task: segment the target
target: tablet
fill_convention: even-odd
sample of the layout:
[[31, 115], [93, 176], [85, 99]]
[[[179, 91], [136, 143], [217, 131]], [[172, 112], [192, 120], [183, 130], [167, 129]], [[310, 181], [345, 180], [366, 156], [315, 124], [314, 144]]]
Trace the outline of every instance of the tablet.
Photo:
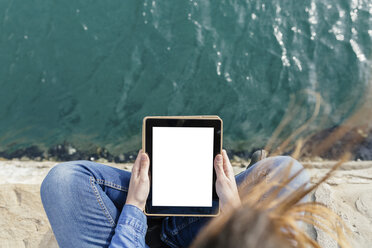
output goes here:
[[216, 176], [213, 164], [215, 156], [222, 152], [222, 119], [217, 116], [148, 116], [143, 119], [142, 148], [148, 155], [150, 160], [150, 191], [144, 211], [146, 215], [153, 216], [215, 216], [219, 214], [219, 200], [215, 189]]

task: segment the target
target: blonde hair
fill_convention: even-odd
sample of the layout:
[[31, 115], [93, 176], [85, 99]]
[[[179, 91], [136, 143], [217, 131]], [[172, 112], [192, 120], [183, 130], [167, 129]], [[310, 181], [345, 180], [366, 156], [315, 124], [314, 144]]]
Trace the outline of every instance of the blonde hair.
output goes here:
[[[268, 175], [262, 175], [253, 182], [242, 183], [239, 187], [239, 192], [243, 206], [236, 208], [231, 207], [229, 212], [225, 213], [214, 219], [204, 228], [194, 241], [191, 247], [194, 248], [199, 247], [258, 247], [262, 248], [281, 247], [312, 247], [316, 248], [320, 247], [318, 243], [308, 235], [305, 228], [306, 224], [311, 225], [323, 231], [336, 241], [341, 248], [345, 248], [350, 247], [347, 237], [350, 233], [349, 229], [345, 226], [341, 218], [331, 210], [322, 204], [315, 202], [301, 202], [302, 199], [315, 189], [322, 183], [328, 179], [332, 174], [347, 158], [345, 158], [334, 165], [332, 169], [318, 182], [311, 186], [306, 182], [295, 189], [289, 189], [289, 183], [291, 182], [303, 172], [303, 169], [297, 172], [293, 175], [290, 175], [291, 168], [294, 160], [281, 171], [272, 171], [270, 180], [266, 180]], [[263, 160], [260, 165], [260, 169], [265, 166], [272, 166]], [[283, 190], [287, 193], [282, 195]]]
[[[311, 186], [307, 182], [294, 189], [288, 189], [291, 182], [302, 173], [303, 169], [291, 176], [291, 170], [292, 164], [287, 165], [285, 170], [275, 172], [253, 179], [248, 177], [239, 187], [239, 192], [242, 203], [241, 207], [235, 208], [231, 207], [231, 210], [215, 218], [204, 227], [191, 245], [192, 248], [209, 247], [217, 248], [236, 247], [266, 248], [279, 247], [307, 247], [320, 248], [319, 244], [306, 232], [305, 225], [311, 225], [327, 234], [342, 248], [352, 247], [349, 242], [351, 232], [338, 215], [321, 203], [315, 202], [300, 202], [303, 198], [307, 196], [321, 184], [331, 177], [333, 172], [352, 156], [345, 151], [351, 151], [355, 145], [363, 141], [370, 129], [368, 124], [372, 118], [372, 111], [370, 107], [372, 102], [372, 84], [370, 84], [361, 100], [362, 105], [341, 125], [336, 128], [311, 150], [311, 155], [316, 156], [329, 151], [337, 141], [341, 139], [352, 130], [357, 129], [353, 136], [352, 144], [347, 143], [340, 161], [336, 163], [323, 178]], [[294, 96], [291, 96], [291, 102], [287, 112], [281, 123], [276, 129], [265, 147], [265, 151], [270, 151], [272, 155], [278, 155], [295, 147], [292, 157], [296, 158], [301, 157], [309, 150], [306, 142], [312, 138], [310, 134], [301, 139], [299, 135], [305, 131], [318, 115], [323, 101], [319, 93], [306, 91], [309, 95], [313, 95], [316, 100], [312, 116], [282, 142], [276, 146], [279, 135], [294, 116], [295, 103]], [[263, 166], [271, 166], [263, 160], [258, 169], [262, 169]], [[271, 180], [267, 180], [268, 176], [276, 175]], [[284, 190], [288, 194], [278, 194]]]

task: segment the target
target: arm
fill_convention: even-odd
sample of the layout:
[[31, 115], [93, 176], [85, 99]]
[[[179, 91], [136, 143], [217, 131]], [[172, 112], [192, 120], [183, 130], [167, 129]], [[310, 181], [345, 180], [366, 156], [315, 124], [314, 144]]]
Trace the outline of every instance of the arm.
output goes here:
[[113, 237], [109, 246], [111, 248], [120, 248], [145, 247], [145, 237], [147, 229], [146, 217], [142, 211], [138, 207], [129, 204], [125, 204], [122, 211], [115, 229], [115, 233]]
[[110, 244], [109, 248], [128, 248], [137, 247], [139, 248], [146, 247], [145, 241], [145, 237], [147, 229], [147, 219], [143, 212], [149, 192], [149, 177], [148, 173], [149, 169], [149, 159], [146, 153], [144, 153], [140, 149], [136, 160], [132, 169], [132, 171], [126, 203], [123, 208], [116, 227], [115, 232]]

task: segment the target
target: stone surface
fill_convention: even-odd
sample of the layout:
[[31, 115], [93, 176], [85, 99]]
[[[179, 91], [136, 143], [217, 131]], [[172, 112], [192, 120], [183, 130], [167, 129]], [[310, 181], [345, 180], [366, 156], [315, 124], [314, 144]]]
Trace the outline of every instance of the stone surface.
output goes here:
[[[0, 248], [30, 248], [32, 247], [53, 248], [58, 246], [43, 208], [40, 196], [40, 186], [43, 179], [51, 168], [58, 163], [54, 162], [18, 161], [0, 161]], [[116, 164], [113, 166], [123, 169], [127, 169], [132, 165], [122, 164]], [[114, 164], [106, 163], [111, 166]]]
[[[353, 247], [364, 248], [368, 248], [372, 247], [372, 161], [356, 162], [354, 161], [346, 163], [338, 170], [334, 174], [327, 182], [318, 187], [314, 193], [314, 200], [323, 203], [340, 216], [348, 227], [352, 232], [352, 241]], [[314, 182], [327, 172], [335, 162], [321, 162], [317, 163], [311, 163], [307, 164], [309, 172], [312, 176]], [[317, 230], [316, 237], [319, 244], [323, 247], [337, 248], [337, 245], [329, 239], [330, 238]]]
[[[57, 162], [15, 161], [0, 161], [0, 247], [5, 248], [32, 247], [53, 248], [58, 246], [42, 206], [39, 192], [40, 184], [47, 173]], [[312, 195], [313, 199], [326, 205], [338, 214], [353, 232], [353, 247], [372, 247], [372, 161], [365, 162], [347, 162], [325, 183], [320, 186]], [[310, 174], [314, 183], [327, 173], [335, 162], [327, 161], [304, 163]], [[310, 234], [317, 240], [321, 247], [332, 248], [338, 246], [329, 237], [313, 227]], [[239, 163], [246, 164], [248, 161], [234, 161], [235, 174], [243, 170]], [[131, 169], [131, 164], [113, 164], [107, 163], [108, 165], [127, 170]]]

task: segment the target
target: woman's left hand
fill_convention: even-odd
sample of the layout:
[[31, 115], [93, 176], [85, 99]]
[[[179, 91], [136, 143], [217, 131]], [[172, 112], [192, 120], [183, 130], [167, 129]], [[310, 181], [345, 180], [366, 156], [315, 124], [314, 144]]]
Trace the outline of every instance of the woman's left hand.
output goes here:
[[217, 178], [216, 183], [216, 191], [219, 197], [220, 204], [220, 208], [222, 212], [227, 212], [229, 209], [241, 206], [241, 203], [235, 179], [234, 172], [226, 152], [226, 150], [222, 150], [222, 155], [218, 154], [215, 158], [214, 162], [214, 166], [216, 171]]
[[150, 187], [149, 174], [149, 163], [150, 163], [148, 155], [142, 151], [142, 148], [139, 152], [133, 167], [128, 191], [128, 195], [126, 200], [126, 204], [130, 204], [135, 206], [142, 210], [144, 210]]

